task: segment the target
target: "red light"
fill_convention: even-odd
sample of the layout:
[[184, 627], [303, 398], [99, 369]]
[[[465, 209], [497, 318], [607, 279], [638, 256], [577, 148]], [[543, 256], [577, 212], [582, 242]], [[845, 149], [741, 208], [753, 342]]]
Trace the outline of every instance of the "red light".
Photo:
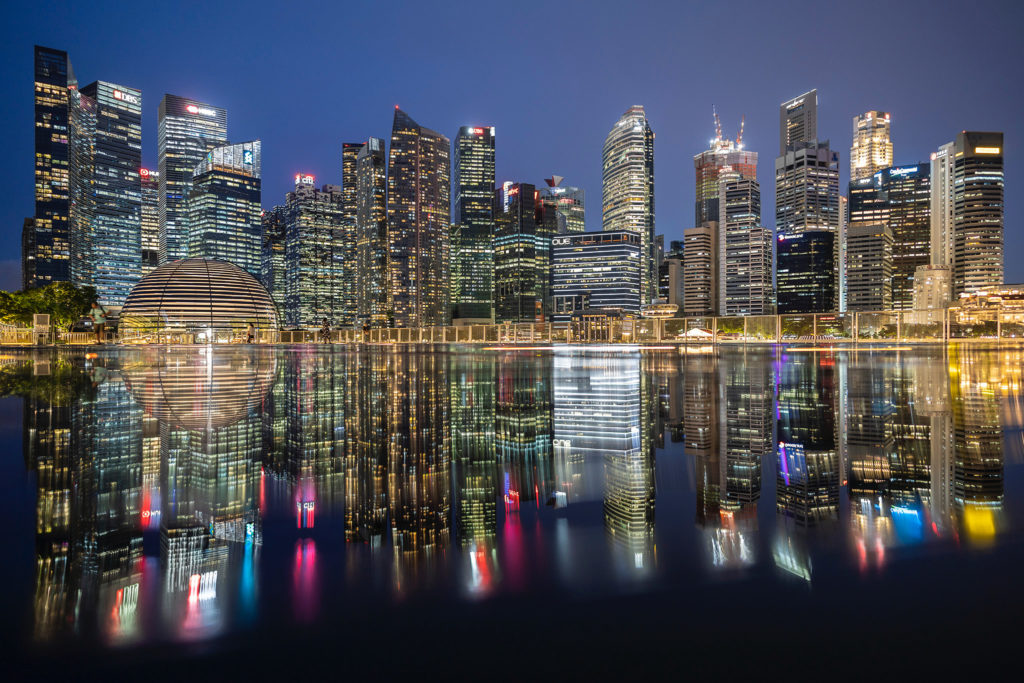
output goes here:
[[185, 110], [189, 113], [193, 114], [197, 114], [199, 112], [199, 108], [195, 105], [187, 105]]
[[139, 172], [141, 177], [145, 178], [149, 178], [150, 173], [149, 169], [141, 168]]

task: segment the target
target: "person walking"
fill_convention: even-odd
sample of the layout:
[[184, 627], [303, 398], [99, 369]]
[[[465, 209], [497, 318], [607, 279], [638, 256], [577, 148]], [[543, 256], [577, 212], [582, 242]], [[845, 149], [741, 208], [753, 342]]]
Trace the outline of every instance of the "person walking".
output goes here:
[[252, 322], [248, 323], [246, 343], [250, 344], [254, 342], [255, 338], [255, 328]]
[[105, 328], [107, 313], [106, 309], [96, 301], [94, 301], [88, 315], [92, 321], [94, 330], [96, 335], [96, 340], [97, 344], [104, 344]]
[[320, 341], [323, 343], [330, 343], [331, 328], [329, 320], [325, 317], [323, 320], [322, 326], [320, 330]]

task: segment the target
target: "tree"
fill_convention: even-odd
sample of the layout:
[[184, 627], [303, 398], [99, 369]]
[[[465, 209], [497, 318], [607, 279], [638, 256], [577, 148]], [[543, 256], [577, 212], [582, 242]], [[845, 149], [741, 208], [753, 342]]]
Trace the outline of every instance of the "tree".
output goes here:
[[92, 304], [96, 299], [96, 292], [94, 287], [77, 287], [69, 282], [59, 282], [36, 288], [30, 288], [15, 292], [0, 291], [0, 321], [14, 324], [31, 325], [33, 314], [49, 314], [51, 318], [51, 325], [57, 328], [68, 330], [90, 310]]

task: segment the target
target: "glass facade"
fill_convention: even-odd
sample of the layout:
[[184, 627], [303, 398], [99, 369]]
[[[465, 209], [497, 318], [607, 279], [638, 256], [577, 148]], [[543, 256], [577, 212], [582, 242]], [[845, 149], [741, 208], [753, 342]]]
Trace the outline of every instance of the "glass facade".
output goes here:
[[190, 258], [208, 258], [232, 262], [258, 278], [261, 272], [262, 231], [261, 204], [261, 144], [259, 140], [214, 148], [195, 169], [192, 175], [188, 197], [188, 254]]
[[493, 320], [494, 280], [494, 221], [493, 204], [495, 173], [495, 136], [493, 127], [462, 126], [459, 130], [453, 146], [454, 165], [452, 226], [451, 231], [452, 266], [451, 278], [452, 294], [452, 318], [489, 323]]
[[359, 153], [365, 143], [342, 143], [342, 191], [344, 210], [344, 225], [335, 259], [340, 261], [340, 266], [344, 274], [341, 282], [339, 295], [341, 308], [338, 324], [350, 326], [356, 322], [358, 314], [357, 265], [357, 231], [358, 187], [357, 166]]
[[[496, 224], [494, 245], [495, 281], [495, 322], [542, 322], [548, 320], [551, 312], [551, 241], [557, 229], [557, 218], [553, 211], [546, 212], [539, 200], [539, 194], [532, 184], [513, 183], [507, 189], [495, 191], [495, 206]], [[503, 192], [508, 195], [508, 211], [498, 211], [503, 198]]]
[[552, 240], [552, 319], [557, 322], [570, 320], [574, 311], [598, 308], [617, 308], [636, 315], [640, 312], [640, 286], [641, 248], [639, 235], [631, 231], [598, 231], [556, 236]]
[[159, 173], [142, 167], [139, 172], [141, 184], [141, 275], [145, 276], [159, 264]]
[[1003, 134], [999, 132], [982, 132], [966, 131], [957, 135], [954, 148], [953, 233], [953, 297], [955, 301], [961, 294], [992, 289], [1003, 284], [1004, 270], [1004, 178], [1003, 165], [1004, 161]]
[[278, 205], [262, 213], [261, 282], [271, 295], [279, 313], [283, 314], [285, 307], [286, 276], [285, 265], [286, 215], [284, 206]]
[[320, 190], [314, 187], [314, 177], [310, 175], [297, 175], [295, 190], [287, 194], [286, 209], [285, 265], [286, 279], [285, 318], [288, 325], [319, 328], [326, 317], [332, 327], [352, 324], [343, 318], [346, 311], [343, 298], [345, 270], [338, 255], [344, 250], [345, 212], [342, 188], [336, 185], [324, 185]]
[[761, 199], [759, 183], [755, 179], [744, 177], [733, 171], [724, 171], [720, 176], [719, 223], [718, 312], [723, 315], [765, 315], [774, 312], [774, 299], [772, 281], [772, 232], [761, 225]]
[[226, 110], [194, 100], [167, 93], [160, 102], [158, 113], [158, 170], [160, 177], [159, 203], [160, 263], [187, 257], [188, 249], [187, 203], [193, 172], [210, 150], [228, 143]]
[[581, 188], [561, 185], [562, 176], [554, 176], [546, 180], [547, 186], [540, 190], [540, 198], [546, 209], [549, 207], [557, 211], [558, 229], [557, 234], [580, 233], [585, 231], [585, 191]]
[[779, 235], [777, 245], [777, 308], [779, 314], [828, 312], [834, 311], [837, 279], [835, 275], [835, 231], [807, 231], [793, 235]]
[[719, 126], [708, 150], [694, 156], [694, 162], [696, 181], [695, 225], [699, 226], [711, 221], [719, 221], [719, 212], [720, 175], [724, 170], [739, 174], [741, 177], [756, 180], [758, 157], [757, 152], [742, 149], [742, 129], [737, 140], [723, 138]]
[[356, 255], [357, 263], [355, 275], [357, 298], [357, 320], [359, 324], [374, 327], [389, 327], [392, 323], [388, 292], [388, 253], [389, 247], [387, 217], [387, 171], [384, 139], [370, 138], [361, 148], [357, 156], [356, 167], [357, 194], [356, 199]]

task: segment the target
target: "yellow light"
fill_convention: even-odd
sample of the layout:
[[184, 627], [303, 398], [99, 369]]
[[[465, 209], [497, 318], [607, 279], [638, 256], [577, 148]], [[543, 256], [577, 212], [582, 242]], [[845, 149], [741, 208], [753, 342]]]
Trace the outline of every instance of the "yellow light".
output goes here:
[[992, 508], [969, 504], [965, 506], [964, 515], [964, 519], [967, 535], [970, 538], [975, 541], [987, 541], [991, 539], [995, 536], [995, 516]]
[[975, 154], [984, 154], [997, 155], [1001, 153], [1001, 148], [997, 147], [975, 147]]

